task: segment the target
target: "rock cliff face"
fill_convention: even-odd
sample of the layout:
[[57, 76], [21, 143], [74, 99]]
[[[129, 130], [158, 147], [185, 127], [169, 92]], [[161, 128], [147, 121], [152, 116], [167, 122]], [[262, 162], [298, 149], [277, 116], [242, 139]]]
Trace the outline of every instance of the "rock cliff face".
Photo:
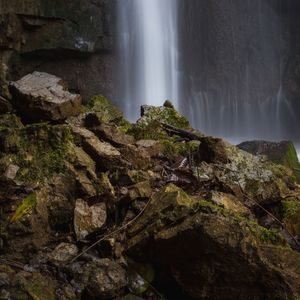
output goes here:
[[113, 41], [112, 11], [114, 0], [94, 0], [54, 1], [36, 0], [14, 1], [0, 0], [0, 60], [9, 66], [8, 78], [14, 80], [34, 70], [45, 71], [63, 78], [68, 81], [72, 90], [80, 91], [85, 100], [92, 95], [99, 93], [111, 96], [112, 85]]

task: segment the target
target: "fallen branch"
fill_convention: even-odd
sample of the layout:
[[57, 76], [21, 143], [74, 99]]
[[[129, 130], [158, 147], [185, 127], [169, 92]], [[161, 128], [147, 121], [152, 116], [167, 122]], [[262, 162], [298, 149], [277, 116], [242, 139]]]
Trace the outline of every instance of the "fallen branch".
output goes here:
[[164, 128], [166, 130], [173, 133], [178, 135], [179, 136], [183, 138], [188, 138], [190, 140], [196, 140], [200, 141], [201, 140], [201, 136], [198, 135], [186, 130], [181, 129], [171, 125], [161, 122], [160, 123]]

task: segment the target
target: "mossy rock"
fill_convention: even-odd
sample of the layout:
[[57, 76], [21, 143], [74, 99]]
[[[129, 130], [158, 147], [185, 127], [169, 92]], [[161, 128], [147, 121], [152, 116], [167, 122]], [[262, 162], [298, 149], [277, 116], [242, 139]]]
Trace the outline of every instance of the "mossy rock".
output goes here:
[[73, 154], [69, 150], [73, 140], [70, 128], [64, 125], [50, 125], [46, 123], [41, 123], [37, 124], [29, 125], [19, 129], [7, 129], [4, 131], [0, 132], [0, 139], [2, 151], [0, 154], [0, 171], [4, 172], [8, 164], [14, 164], [20, 167], [20, 169], [17, 175], [17, 179], [26, 182], [40, 182], [50, 177], [53, 173], [63, 171], [64, 167], [63, 162], [71, 158]]
[[90, 101], [84, 108], [85, 111], [92, 111], [96, 112], [98, 117], [105, 123], [113, 123], [119, 126], [121, 130], [125, 133], [126, 133], [131, 126], [131, 124], [126, 120], [125, 119], [122, 112], [106, 98], [102, 95], [97, 95], [92, 97]]
[[22, 128], [23, 126], [23, 125], [20, 118], [17, 116], [13, 114], [3, 114], [5, 115], [1, 115], [0, 120], [0, 131], [2, 130], [14, 128]]
[[300, 237], [300, 200], [292, 197], [293, 198], [289, 198], [284, 201], [283, 200], [284, 216], [283, 221], [285, 225], [291, 233], [295, 236], [296, 236]]
[[175, 109], [168, 107], [159, 107], [144, 105], [141, 109], [141, 118], [136, 122], [141, 126], [146, 126], [150, 124], [154, 121], [158, 121], [159, 122], [168, 124], [178, 128], [186, 129], [190, 127], [189, 121], [177, 111]]
[[248, 142], [245, 142], [237, 146], [241, 149], [255, 155], [263, 155], [267, 157], [267, 159], [273, 162], [287, 167], [291, 169], [294, 173], [298, 181], [300, 180], [300, 172], [296, 170], [300, 167], [296, 149], [292, 141], [273, 142], [261, 141], [252, 141]]
[[34, 273], [31, 278], [24, 281], [23, 285], [24, 289], [30, 296], [33, 300], [53, 300], [57, 299], [55, 291], [56, 291], [56, 287], [53, 281], [49, 278], [44, 276], [39, 273]]

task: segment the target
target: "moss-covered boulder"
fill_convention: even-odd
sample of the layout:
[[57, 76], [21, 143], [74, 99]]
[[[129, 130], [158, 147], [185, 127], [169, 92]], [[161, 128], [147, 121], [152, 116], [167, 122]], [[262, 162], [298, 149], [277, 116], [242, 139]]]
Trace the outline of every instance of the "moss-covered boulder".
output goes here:
[[4, 173], [9, 164], [19, 165], [20, 169], [18, 172], [17, 179], [27, 182], [40, 182], [44, 181], [48, 178], [55, 172], [61, 172], [64, 168], [63, 163], [65, 159], [69, 159], [73, 154], [69, 151], [69, 147], [72, 143], [72, 135], [69, 127], [64, 125], [54, 125], [54, 126], [44, 123], [37, 124], [29, 125], [22, 128], [3, 127], [0, 131], [0, 172]]
[[141, 118], [136, 123], [142, 126], [146, 126], [150, 124], [154, 121], [156, 121], [164, 123], [180, 128], [184, 129], [185, 128], [189, 128], [189, 121], [177, 111], [173, 108], [164, 106], [160, 107], [158, 107], [147, 105], [145, 105], [141, 107]]
[[[202, 137], [198, 152], [198, 158], [201, 162], [200, 166], [194, 172], [202, 173], [211, 178], [217, 177], [220, 182], [231, 191], [235, 191], [236, 195], [244, 197], [242, 194], [246, 194], [246, 196], [255, 200], [250, 202], [249, 206], [256, 206], [255, 201], [264, 204], [273, 204], [282, 200], [290, 193], [290, 187], [297, 185], [292, 171], [288, 168], [265, 160], [258, 156], [253, 155], [240, 149], [221, 139], [212, 137]], [[207, 167], [204, 162], [210, 165], [212, 171], [207, 171]]]
[[[209, 201], [189, 196], [177, 187], [170, 185], [164, 188], [152, 197], [150, 204], [140, 219], [127, 230], [128, 244], [127, 253], [137, 260], [154, 264], [159, 281], [160, 290], [166, 298], [178, 297], [184, 299], [190, 297], [194, 299], [276, 299], [298, 299], [300, 292], [299, 284], [300, 272], [299, 253], [290, 250], [283, 238], [280, 234], [261, 227], [253, 220], [242, 216], [230, 207], [223, 208]], [[168, 278], [161, 274], [170, 274]]]
[[123, 114], [116, 106], [111, 103], [111, 101], [106, 98], [102, 95], [97, 95], [92, 97], [89, 103], [87, 104], [85, 108], [86, 110], [95, 112], [100, 120], [105, 123], [113, 123], [119, 126], [125, 131], [126, 131], [127, 127], [130, 127], [130, 123], [124, 119]]
[[250, 153], [254, 155], [263, 155], [269, 160], [277, 164], [281, 164], [293, 170], [298, 180], [300, 180], [300, 176], [299, 171], [299, 162], [296, 149], [292, 141], [273, 142], [261, 141], [248, 141], [242, 143], [238, 145], [239, 148]]

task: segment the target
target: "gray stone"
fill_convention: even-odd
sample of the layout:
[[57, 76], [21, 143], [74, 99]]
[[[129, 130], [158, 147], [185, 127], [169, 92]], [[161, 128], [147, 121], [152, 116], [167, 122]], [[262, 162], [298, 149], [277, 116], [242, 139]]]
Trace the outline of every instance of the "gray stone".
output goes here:
[[46, 73], [38, 72], [34, 72], [27, 75], [18, 81], [14, 82], [11, 82], [10, 87], [14, 100], [16, 108], [25, 119], [29, 121], [59, 121], [71, 116], [77, 116], [80, 112], [81, 100], [81, 96], [77, 94], [73, 94], [67, 91], [65, 83], [60, 78]]
[[86, 236], [95, 231], [99, 229], [105, 224], [107, 216], [106, 211], [106, 207], [105, 203], [98, 203], [89, 207], [88, 203], [81, 199], [78, 199], [75, 204], [74, 217], [74, 227], [77, 238], [77, 240], [83, 240]]
[[4, 174], [5, 178], [13, 180], [16, 176], [20, 168], [19, 166], [12, 164], [10, 164], [6, 169], [5, 173]]
[[58, 265], [64, 263], [66, 263], [76, 256], [78, 252], [78, 247], [77, 249], [76, 245], [68, 243], [61, 243], [55, 248], [51, 254], [51, 258], [50, 259], [54, 264]]
[[86, 283], [86, 291], [89, 296], [98, 299], [111, 299], [117, 295], [121, 288], [125, 287], [127, 283], [125, 270], [121, 266], [115, 262], [109, 259], [100, 259], [102, 260], [97, 260], [91, 263], [86, 264], [83, 271], [84, 277], [88, 279]]

